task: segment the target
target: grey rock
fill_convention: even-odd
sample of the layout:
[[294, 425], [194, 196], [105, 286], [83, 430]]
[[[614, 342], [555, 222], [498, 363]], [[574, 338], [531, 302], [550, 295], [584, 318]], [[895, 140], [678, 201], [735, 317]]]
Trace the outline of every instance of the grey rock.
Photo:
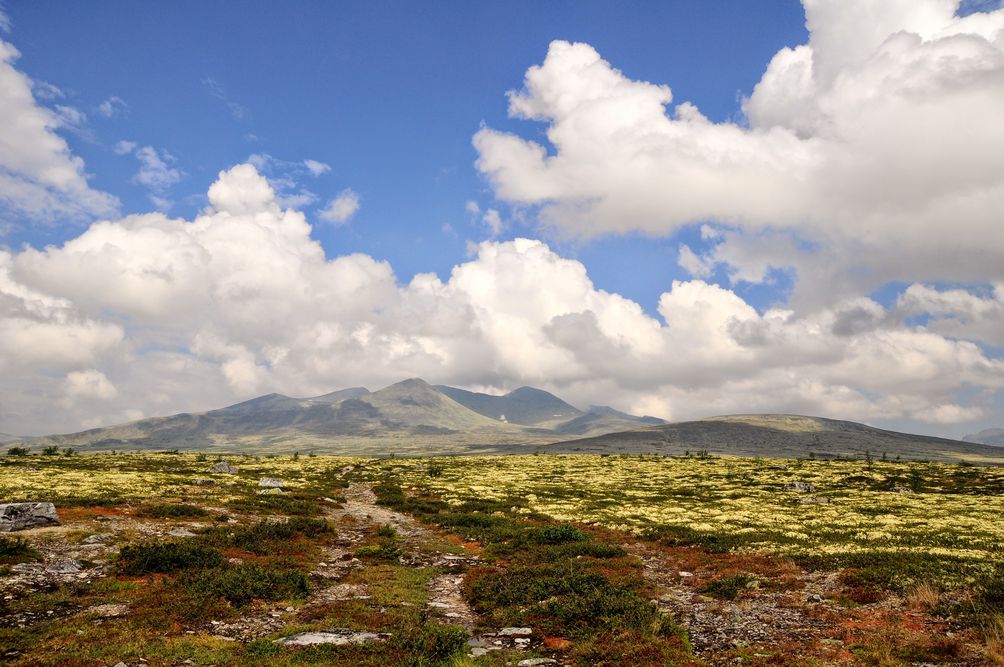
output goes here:
[[802, 493], [813, 493], [817, 488], [811, 483], [800, 481], [784, 484], [784, 491], [794, 491]]
[[908, 494], [913, 493], [911, 489], [901, 486], [897, 486], [890, 489], [890, 493], [901, 494]]
[[257, 491], [257, 495], [283, 495], [284, 493], [281, 488], [266, 488], [264, 489], [260, 489]]
[[501, 636], [527, 636], [532, 635], [532, 628], [526, 627], [506, 627], [499, 630], [498, 635]]
[[267, 477], [265, 477], [260, 479], [258, 486], [264, 488], [271, 488], [280, 489], [285, 487], [285, 483], [282, 479]]
[[0, 505], [0, 532], [8, 532], [44, 526], [58, 525], [60, 522], [53, 503], [43, 502], [33, 503], [9, 503]]
[[73, 574], [81, 572], [83, 568], [82, 564], [78, 561], [74, 560], [66, 560], [64, 561], [59, 561], [45, 567], [45, 572], [52, 574]]
[[479, 647], [472, 647], [468, 656], [473, 657], [480, 657], [485, 655], [489, 652], [487, 648]]
[[355, 631], [345, 628], [334, 628], [336, 629], [298, 633], [291, 636], [276, 640], [278, 644], [288, 646], [303, 646], [323, 644], [331, 644], [338, 645], [371, 643], [385, 640], [390, 635], [359, 631]]
[[85, 537], [81, 542], [82, 544], [89, 545], [95, 545], [108, 543], [114, 540], [114, 535], [110, 534], [95, 534]]
[[126, 663], [119, 661], [121, 662], [116, 663], [113, 667], [129, 667]]
[[215, 480], [207, 478], [197, 478], [192, 480], [193, 485], [204, 486], [215, 485]]
[[167, 534], [170, 536], [183, 538], [192, 537], [196, 534], [184, 528], [177, 528], [172, 530]]
[[543, 665], [549, 665], [558, 664], [556, 659], [548, 658], [530, 658], [522, 660], [517, 663], [517, 667], [535, 667]]
[[223, 461], [219, 461], [211, 466], [207, 471], [211, 473], [236, 475], [238, 472], [238, 467]]
[[89, 607], [85, 609], [83, 613], [94, 616], [98, 618], [118, 618], [129, 614], [129, 607], [125, 604], [103, 604]]

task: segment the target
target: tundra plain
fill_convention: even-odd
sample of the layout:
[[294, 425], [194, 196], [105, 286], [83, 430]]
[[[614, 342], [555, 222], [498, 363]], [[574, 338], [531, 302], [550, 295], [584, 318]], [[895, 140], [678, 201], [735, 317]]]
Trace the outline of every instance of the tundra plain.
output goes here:
[[[4, 455], [0, 460], [0, 496], [6, 502], [54, 502], [62, 524], [10, 533], [0, 538], [0, 657], [12, 665], [389, 665], [819, 665], [1004, 664], [1004, 556], [1003, 552], [1004, 469], [971, 465], [862, 459], [814, 460], [720, 457], [698, 452], [680, 456], [542, 455], [405, 459], [283, 455], [217, 457], [192, 452]], [[209, 472], [221, 460], [235, 470]]]

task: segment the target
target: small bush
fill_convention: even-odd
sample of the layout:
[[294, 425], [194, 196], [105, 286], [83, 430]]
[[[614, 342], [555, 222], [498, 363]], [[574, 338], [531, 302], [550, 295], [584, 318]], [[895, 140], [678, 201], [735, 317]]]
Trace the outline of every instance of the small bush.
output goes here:
[[42, 450], [42, 454], [48, 456], [56, 456], [59, 452], [59, 446], [47, 446]]
[[362, 558], [385, 561], [394, 563], [398, 562], [401, 554], [401, 548], [396, 539], [385, 539], [378, 544], [365, 546], [356, 549], [356, 556]]
[[698, 591], [715, 598], [726, 600], [733, 600], [737, 598], [740, 592], [746, 589], [747, 585], [755, 580], [747, 574], [736, 574], [711, 580], [702, 586]]
[[15, 446], [8, 448], [7, 453], [8, 456], [25, 456], [29, 454], [29, 447], [24, 447]]
[[208, 516], [209, 513], [204, 509], [200, 507], [188, 504], [153, 504], [141, 508], [139, 514], [146, 517], [157, 518], [199, 518]]
[[586, 541], [590, 538], [586, 533], [572, 526], [565, 524], [550, 526], [541, 529], [538, 534], [536, 541], [542, 544], [558, 544], [570, 542]]
[[397, 536], [397, 533], [394, 527], [388, 524], [379, 527], [377, 531], [377, 535], [383, 537], [392, 538]]
[[325, 520], [295, 517], [284, 522], [274, 521], [261, 521], [249, 526], [236, 528], [216, 527], [209, 530], [200, 538], [206, 543], [221, 547], [233, 547], [243, 549], [261, 555], [273, 552], [277, 544], [286, 543], [299, 535], [311, 538], [316, 538], [331, 532], [331, 528]]
[[29, 542], [22, 537], [9, 538], [4, 536], [0, 536], [0, 562], [7, 564], [23, 562], [41, 559], [41, 554], [31, 546]]
[[236, 607], [245, 606], [255, 599], [273, 601], [307, 597], [309, 587], [307, 579], [302, 573], [295, 571], [279, 571], [268, 569], [256, 564], [242, 564], [235, 567], [207, 570], [188, 576], [181, 583], [193, 594], [223, 598]]
[[465, 649], [468, 638], [468, 634], [462, 627], [429, 623], [422, 625], [419, 631], [403, 638], [403, 645], [408, 655], [414, 658], [423, 658], [427, 663], [423, 661], [418, 664], [444, 664], [452, 657], [458, 654]]
[[188, 569], [202, 569], [219, 567], [224, 561], [223, 555], [215, 548], [192, 542], [146, 542], [123, 547], [120, 552], [118, 565], [121, 572], [128, 575], [142, 575], [150, 573], [168, 573]]

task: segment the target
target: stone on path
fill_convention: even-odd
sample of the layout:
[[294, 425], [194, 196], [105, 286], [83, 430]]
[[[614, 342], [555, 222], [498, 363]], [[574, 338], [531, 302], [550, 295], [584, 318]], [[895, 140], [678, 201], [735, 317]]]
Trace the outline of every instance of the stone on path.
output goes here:
[[499, 630], [498, 636], [528, 636], [532, 635], [532, 629], [528, 627], [506, 627]]
[[56, 525], [60, 523], [54, 504], [46, 502], [33, 502], [29, 503], [14, 503], [0, 504], [0, 532], [9, 532], [38, 527]]
[[304, 632], [276, 640], [277, 644], [289, 646], [303, 646], [323, 644], [343, 645], [350, 644], [363, 644], [381, 641], [385, 640], [389, 635], [384, 633], [380, 634], [362, 631], [355, 631], [344, 628], [337, 628], [329, 630]]

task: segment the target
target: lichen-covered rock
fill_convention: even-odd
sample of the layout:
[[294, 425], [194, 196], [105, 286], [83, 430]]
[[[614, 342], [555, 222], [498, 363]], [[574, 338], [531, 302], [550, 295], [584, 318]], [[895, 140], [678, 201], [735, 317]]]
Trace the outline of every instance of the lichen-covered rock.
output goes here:
[[226, 474], [236, 475], [238, 472], [238, 467], [224, 461], [219, 461], [211, 466], [207, 471], [211, 473]]
[[801, 493], [811, 493], [815, 491], [816, 487], [810, 483], [802, 481], [795, 481], [784, 485], [784, 491], [793, 491]]
[[35, 503], [14, 503], [0, 504], [0, 532], [9, 532], [44, 526], [58, 525], [60, 522], [53, 503], [37, 502]]
[[285, 482], [281, 479], [266, 477], [259, 480], [258, 486], [264, 488], [275, 488], [280, 489], [285, 487]]

